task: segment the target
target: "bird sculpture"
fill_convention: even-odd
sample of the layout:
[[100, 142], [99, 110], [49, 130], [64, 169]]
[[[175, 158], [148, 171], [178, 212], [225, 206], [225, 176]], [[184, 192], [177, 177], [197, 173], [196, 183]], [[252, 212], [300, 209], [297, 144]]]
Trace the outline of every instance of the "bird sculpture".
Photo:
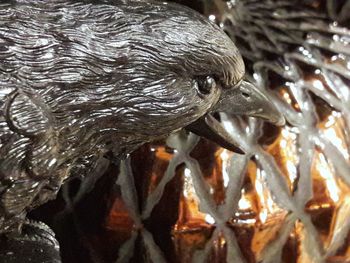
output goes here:
[[194, 11], [176, 4], [133, 0], [95, 1], [54, 0], [48, 1], [19, 0], [10, 0], [0, 2], [0, 234], [10, 239], [21, 235], [22, 225], [35, 226], [39, 224], [25, 220], [27, 212], [55, 197], [61, 185], [77, 171], [83, 172], [87, 177], [101, 160], [111, 155], [116, 159], [121, 159], [144, 143], [167, 136], [172, 132], [184, 128], [206, 137], [229, 149], [240, 151], [234, 144], [219, 122], [212, 114], [223, 110], [229, 113], [263, 118], [277, 124], [282, 124], [284, 119], [265, 92], [244, 81], [245, 68], [240, 53], [227, 35], [213, 23]]
[[[101, 210], [107, 212], [94, 221], [90, 220], [94, 212], [95, 191], [72, 211], [72, 220], [65, 221], [61, 231], [56, 221], [46, 220], [56, 231], [61, 244], [62, 258], [66, 261], [77, 258], [85, 262], [137, 262], [244, 262], [248, 263], [317, 262], [346, 262], [350, 261], [349, 246], [350, 212], [349, 208], [350, 164], [349, 110], [350, 64], [349, 50], [350, 36], [350, 1], [340, 0], [173, 0], [198, 10], [220, 26], [231, 38], [238, 48], [245, 61], [247, 76], [261, 88], [270, 92], [272, 99], [284, 113], [287, 123], [283, 128], [277, 128], [255, 119], [220, 114], [221, 121], [232, 137], [246, 151], [244, 155], [233, 154], [205, 140], [181, 133], [168, 139], [165, 145], [158, 142], [148, 144], [131, 155], [130, 168], [120, 172], [113, 168], [105, 176], [118, 175], [117, 183], [110, 186], [110, 192], [101, 191], [99, 205], [108, 204]], [[71, 223], [75, 222], [74, 232], [64, 232]], [[67, 205], [76, 200], [73, 194]]]

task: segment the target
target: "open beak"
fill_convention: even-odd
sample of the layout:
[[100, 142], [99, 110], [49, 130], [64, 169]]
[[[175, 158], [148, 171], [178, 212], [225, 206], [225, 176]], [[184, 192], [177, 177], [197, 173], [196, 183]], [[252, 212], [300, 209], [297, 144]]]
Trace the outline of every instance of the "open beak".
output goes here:
[[[236, 115], [253, 117], [257, 117], [276, 125], [281, 126], [285, 124], [285, 119], [281, 113], [272, 102], [265, 91], [259, 89], [250, 83], [242, 80], [240, 86], [225, 90], [222, 95], [221, 98], [215, 106], [212, 112], [224, 112], [232, 115]], [[186, 129], [198, 135], [208, 139], [229, 150], [239, 153], [244, 153], [233, 141], [231, 135], [223, 128], [222, 124], [209, 113], [193, 123], [186, 127]]]

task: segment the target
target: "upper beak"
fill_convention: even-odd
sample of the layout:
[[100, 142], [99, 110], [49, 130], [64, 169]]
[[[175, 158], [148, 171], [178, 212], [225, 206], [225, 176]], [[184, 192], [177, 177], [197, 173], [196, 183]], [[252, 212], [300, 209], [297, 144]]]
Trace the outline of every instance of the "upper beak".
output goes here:
[[266, 91], [259, 89], [250, 83], [246, 81], [242, 81], [239, 86], [228, 90], [224, 91], [222, 97], [215, 106], [213, 110], [215, 112], [225, 112], [229, 114], [253, 117], [257, 117], [276, 125], [281, 126], [285, 124], [285, 119], [281, 113], [273, 103], [269, 97]]
[[[264, 91], [259, 89], [250, 83], [243, 80], [240, 85], [231, 89], [224, 91], [221, 98], [215, 106], [212, 112], [224, 112], [233, 115], [237, 115], [253, 117], [257, 117], [272, 123], [276, 125], [281, 126], [285, 124], [285, 119], [281, 113], [269, 98], [268, 94]], [[208, 114], [186, 127], [190, 131], [198, 135], [206, 138], [229, 150], [239, 153], [244, 153], [236, 144], [228, 132], [223, 128], [222, 124], [209, 113]]]

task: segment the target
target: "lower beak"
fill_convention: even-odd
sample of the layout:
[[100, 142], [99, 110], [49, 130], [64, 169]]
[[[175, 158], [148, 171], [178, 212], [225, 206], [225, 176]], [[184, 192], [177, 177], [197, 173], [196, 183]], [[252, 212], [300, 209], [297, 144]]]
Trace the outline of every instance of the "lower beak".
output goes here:
[[[224, 112], [232, 115], [236, 115], [252, 117], [257, 117], [276, 125], [281, 126], [285, 124], [285, 119], [281, 113], [269, 98], [268, 94], [248, 82], [244, 81], [238, 86], [225, 91], [221, 98], [212, 111], [215, 112]], [[243, 153], [243, 152], [233, 140], [230, 134], [223, 128], [222, 124], [209, 113], [193, 123], [186, 127], [186, 129], [198, 135], [208, 139], [216, 143], [222, 147], [234, 152]]]
[[209, 113], [186, 127], [186, 129], [196, 134], [216, 143], [220, 146], [224, 148], [234, 152], [243, 154], [244, 152], [233, 142], [232, 138], [228, 132], [224, 129], [221, 123], [217, 120]]

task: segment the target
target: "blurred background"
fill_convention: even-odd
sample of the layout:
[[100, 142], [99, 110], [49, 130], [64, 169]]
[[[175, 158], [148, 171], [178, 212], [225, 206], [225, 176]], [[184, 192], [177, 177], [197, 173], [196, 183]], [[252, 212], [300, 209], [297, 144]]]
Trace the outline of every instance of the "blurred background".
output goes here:
[[218, 116], [234, 139], [248, 153], [241, 155], [224, 150], [213, 143], [184, 132], [172, 135], [167, 140], [145, 145], [120, 164], [109, 164], [101, 170], [101, 176], [90, 193], [81, 195], [84, 185], [79, 178], [71, 180], [60, 192], [59, 198], [32, 212], [30, 217], [46, 222], [56, 233], [61, 246], [63, 263], [87, 262], [150, 262], [159, 263], [163, 262], [268, 263], [343, 263], [350, 262], [350, 96], [350, 0], [178, 0], [177, 2], [200, 12], [216, 23], [229, 35], [239, 48], [245, 60], [248, 79], [269, 92], [273, 101], [284, 114], [287, 121], [285, 127], [278, 127], [253, 119], [242, 119], [222, 114]]

